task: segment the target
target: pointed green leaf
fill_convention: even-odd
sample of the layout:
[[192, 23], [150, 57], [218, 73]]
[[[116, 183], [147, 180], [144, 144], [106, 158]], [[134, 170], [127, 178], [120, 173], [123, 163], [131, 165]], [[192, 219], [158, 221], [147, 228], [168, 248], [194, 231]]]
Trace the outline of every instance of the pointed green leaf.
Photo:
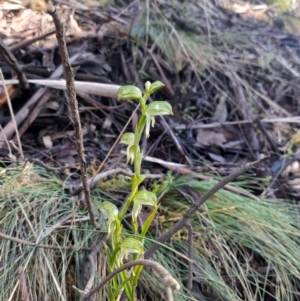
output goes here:
[[[122, 283], [119, 284], [118, 287], [114, 293], [112, 297], [112, 300], [117, 300], [117, 296], [118, 296], [123, 288], [124, 287], [126, 294], [129, 301], [134, 301], [134, 299], [130, 298], [132, 294], [132, 287], [130, 283], [133, 278], [133, 276], [130, 276], [123, 271], [123, 273], [122, 274], [120, 273], [120, 278], [125, 278], [124, 282], [122, 279]], [[130, 288], [130, 290], [126, 290], [126, 288]], [[124, 277], [121, 276], [122, 275], [124, 275]]]
[[126, 132], [128, 133], [123, 134], [120, 140], [120, 143], [123, 144], [128, 145], [132, 145], [134, 144], [134, 140], [135, 136], [134, 133], [130, 132]]
[[162, 82], [158, 81], [156, 81], [152, 83], [149, 90], [149, 93], [152, 94], [158, 90], [164, 87], [165, 86]]
[[156, 214], [159, 207], [160, 206], [156, 206], [152, 211], [150, 215], [149, 215], [147, 219], [142, 226], [141, 237], [142, 238], [144, 238], [149, 229]]
[[141, 205], [146, 205], [155, 207], [157, 203], [157, 198], [155, 194], [146, 190], [139, 190], [135, 195], [133, 201]]
[[145, 115], [148, 116], [156, 116], [169, 115], [173, 115], [172, 108], [172, 107], [168, 102], [164, 101], [154, 101], [148, 105], [146, 109]]
[[142, 94], [141, 90], [137, 87], [132, 85], [125, 85], [127, 86], [123, 86], [118, 89], [117, 96], [118, 100], [130, 100], [128, 99], [135, 100], [139, 100], [142, 98]]

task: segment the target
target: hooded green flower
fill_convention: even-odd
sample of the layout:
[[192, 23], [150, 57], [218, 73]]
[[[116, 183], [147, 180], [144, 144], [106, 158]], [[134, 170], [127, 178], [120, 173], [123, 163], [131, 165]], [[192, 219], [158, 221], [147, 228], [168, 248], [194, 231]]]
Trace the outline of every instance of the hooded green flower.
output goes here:
[[151, 124], [153, 128], [155, 124], [155, 116], [169, 115], [173, 115], [172, 108], [170, 104], [168, 102], [164, 101], [154, 101], [147, 106], [145, 114], [146, 118], [146, 126], [145, 130], [146, 134], [146, 138], [150, 136], [150, 124]]

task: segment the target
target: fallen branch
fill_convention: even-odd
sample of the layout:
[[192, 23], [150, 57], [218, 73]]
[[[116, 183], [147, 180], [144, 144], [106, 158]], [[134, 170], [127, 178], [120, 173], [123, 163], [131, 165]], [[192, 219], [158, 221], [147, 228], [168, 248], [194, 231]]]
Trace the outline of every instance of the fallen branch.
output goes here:
[[145, 253], [145, 258], [148, 259], [152, 257], [154, 253], [158, 250], [160, 246], [172, 238], [173, 235], [178, 231], [189, 224], [189, 222], [191, 219], [202, 205], [205, 202], [219, 190], [221, 189], [227, 184], [232, 181], [240, 175], [257, 166], [261, 164], [266, 161], [269, 157], [264, 158], [247, 164], [240, 168], [236, 170], [232, 173], [219, 182], [192, 204], [186, 212], [179, 221], [164, 234], [159, 237], [155, 242], [151, 244], [149, 248]]
[[[117, 98], [117, 92], [120, 87], [119, 85], [101, 83], [81, 81], [74, 81], [75, 87], [75, 91], [78, 93], [86, 93], [106, 97]], [[62, 90], [66, 90], [67, 88], [65, 80], [61, 79], [62, 80], [48, 79], [29, 79], [28, 82], [29, 83], [35, 84], [52, 88]], [[8, 80], [4, 80], [4, 84], [8, 85], [11, 84], [19, 84], [19, 80], [13, 79]]]
[[[33, 107], [41, 98], [46, 93], [48, 89], [47, 87], [43, 87], [43, 88], [38, 89], [34, 94], [24, 105], [15, 115], [16, 125], [20, 125], [28, 115], [31, 107]], [[15, 131], [15, 129], [13, 121], [9, 121], [0, 133], [0, 148], [4, 147], [5, 141], [5, 136], [7, 140], [11, 139]], [[61, 64], [51, 75], [50, 78], [56, 78], [61, 76], [63, 72], [63, 68]], [[17, 83], [20, 81], [16, 80], [3, 80], [5, 81], [0, 81], [0, 85], [3, 84], [8, 84], [8, 82], [12, 81], [12, 83]], [[73, 62], [79, 57], [79, 54], [76, 54], [71, 57], [70, 61]], [[48, 79], [44, 81], [52, 81]], [[30, 79], [28, 82], [32, 82]]]
[[167, 289], [168, 288], [169, 288], [173, 290], [180, 290], [180, 286], [178, 282], [174, 279], [168, 271], [158, 263], [150, 260], [140, 259], [138, 260], [132, 261], [127, 263], [116, 269], [106, 277], [93, 289], [82, 297], [81, 300], [85, 300], [92, 296], [93, 295], [99, 290], [110, 280], [119, 273], [124, 270], [129, 269], [137, 265], [141, 265], [145, 267], [146, 268], [153, 269], [159, 275], [160, 279]]
[[82, 182], [84, 190], [85, 201], [89, 212], [91, 223], [95, 228], [100, 228], [95, 218], [94, 210], [93, 205], [91, 200], [90, 191], [87, 174], [87, 170], [85, 158], [85, 152], [83, 142], [82, 134], [82, 130], [78, 108], [78, 104], [76, 96], [74, 77], [77, 69], [72, 68], [69, 58], [65, 37], [64, 28], [56, 8], [52, 5], [51, 1], [48, 2], [44, 1], [47, 6], [47, 13], [52, 16], [55, 25], [56, 33], [58, 44], [59, 51], [61, 58], [65, 77], [66, 83], [67, 92], [69, 99], [71, 115], [75, 131], [76, 147], [79, 159]]
[[36, 243], [31, 242], [20, 239], [19, 238], [10, 236], [0, 232], [0, 238], [4, 239], [20, 244], [24, 244], [24, 245], [36, 248], [46, 249], [61, 250], [68, 250], [81, 251], [85, 251], [89, 252], [93, 250], [93, 249], [89, 247], [85, 247], [65, 246], [61, 246], [57, 245], [57, 246], [52, 245], [48, 245]]
[[26, 77], [25, 74], [22, 69], [19, 65], [15, 57], [11, 51], [4, 43], [0, 38], [0, 54], [6, 62], [16, 73], [20, 83], [21, 87], [25, 89], [29, 88], [29, 85]]

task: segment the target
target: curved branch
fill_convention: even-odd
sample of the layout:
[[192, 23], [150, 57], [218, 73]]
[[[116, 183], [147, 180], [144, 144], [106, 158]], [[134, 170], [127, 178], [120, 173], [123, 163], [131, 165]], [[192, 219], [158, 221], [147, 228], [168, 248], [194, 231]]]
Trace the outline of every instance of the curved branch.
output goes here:
[[167, 270], [158, 263], [150, 260], [140, 259], [138, 260], [132, 261], [127, 263], [116, 269], [106, 277], [93, 289], [88, 293], [82, 297], [81, 296], [81, 300], [85, 300], [92, 296], [93, 295], [100, 289], [110, 280], [115, 276], [122, 271], [130, 268], [137, 265], [142, 265], [147, 268], [147, 267], [152, 269], [156, 271], [167, 288], [171, 288], [173, 290], [180, 290], [180, 286], [179, 284], [172, 276]]
[[165, 233], [159, 237], [155, 242], [151, 244], [149, 248], [145, 253], [144, 257], [147, 259], [151, 258], [155, 252], [159, 249], [159, 247], [167, 241], [170, 240], [173, 235], [188, 224], [190, 220], [195, 214], [202, 204], [206, 201], [212, 196], [219, 190], [221, 189], [227, 184], [236, 178], [243, 173], [261, 164], [270, 158], [268, 156], [264, 158], [250, 163], [249, 163], [234, 171], [229, 175], [215, 185], [198, 199], [195, 203], [193, 203], [180, 220]]

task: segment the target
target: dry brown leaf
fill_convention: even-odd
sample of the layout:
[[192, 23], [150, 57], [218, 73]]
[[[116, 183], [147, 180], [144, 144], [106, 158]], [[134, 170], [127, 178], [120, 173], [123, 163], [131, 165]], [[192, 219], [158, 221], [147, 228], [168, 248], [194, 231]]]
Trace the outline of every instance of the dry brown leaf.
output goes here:
[[230, 141], [226, 143], [225, 142], [222, 146], [225, 150], [225, 148], [236, 149], [240, 149], [242, 148], [242, 144], [245, 142], [242, 140], [236, 140], [234, 141]]
[[228, 114], [226, 103], [227, 95], [223, 94], [220, 98], [220, 100], [216, 108], [216, 110], [212, 118], [213, 121], [217, 121], [218, 122], [223, 123], [227, 120]]
[[112, 123], [111, 119], [107, 117], [106, 117], [102, 127], [102, 131], [104, 129], [109, 129], [111, 127]]
[[[0, 87], [0, 106], [1, 106], [7, 102], [6, 93], [5, 95], [3, 87]], [[11, 97], [15, 90], [13, 86], [14, 85], [7, 85], [7, 90], [10, 97]]]
[[208, 153], [208, 154], [210, 157], [212, 159], [216, 162], [223, 163], [227, 162], [226, 161], [224, 157], [213, 153]]
[[211, 131], [209, 130], [199, 130], [197, 136], [197, 143], [205, 146], [214, 145], [219, 146], [226, 142], [226, 138], [224, 137], [223, 133]]
[[60, 105], [59, 102], [55, 101], [49, 101], [51, 102], [47, 102], [44, 106], [43, 108], [46, 109], [51, 109], [55, 111], [59, 109]]

